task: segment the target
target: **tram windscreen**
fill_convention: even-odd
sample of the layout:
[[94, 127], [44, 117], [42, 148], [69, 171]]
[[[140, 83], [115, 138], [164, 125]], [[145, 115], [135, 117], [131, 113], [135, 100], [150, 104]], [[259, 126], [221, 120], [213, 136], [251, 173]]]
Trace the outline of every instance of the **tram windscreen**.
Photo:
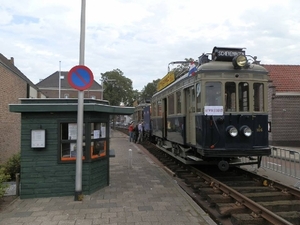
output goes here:
[[208, 106], [220, 106], [224, 105], [222, 103], [221, 90], [221, 86], [222, 86], [220, 82], [207, 82], [205, 85], [205, 105]]

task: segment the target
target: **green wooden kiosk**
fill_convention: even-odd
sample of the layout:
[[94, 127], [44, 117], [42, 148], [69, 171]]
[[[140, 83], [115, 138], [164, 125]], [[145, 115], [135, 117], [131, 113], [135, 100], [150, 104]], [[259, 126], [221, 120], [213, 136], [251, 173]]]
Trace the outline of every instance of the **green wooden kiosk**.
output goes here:
[[[21, 113], [21, 151], [20, 198], [54, 197], [74, 195], [75, 187], [76, 165], [77, 115], [78, 102], [77, 99], [20, 99], [20, 104], [11, 104], [9, 107], [11, 112]], [[104, 187], [109, 185], [109, 171], [110, 143], [110, 115], [133, 115], [134, 107], [122, 107], [110, 106], [107, 101], [91, 99], [84, 99], [83, 137], [82, 176], [82, 193], [88, 195]]]

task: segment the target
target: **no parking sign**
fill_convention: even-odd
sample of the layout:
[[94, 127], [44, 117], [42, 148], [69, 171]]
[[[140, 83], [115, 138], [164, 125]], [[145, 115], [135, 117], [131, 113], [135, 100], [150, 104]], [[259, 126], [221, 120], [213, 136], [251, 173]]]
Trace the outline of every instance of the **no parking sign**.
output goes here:
[[78, 90], [81, 91], [85, 90], [91, 87], [93, 83], [94, 79], [92, 71], [87, 67], [83, 65], [78, 65], [74, 67], [68, 72], [67, 78], [69, 83], [73, 88]]

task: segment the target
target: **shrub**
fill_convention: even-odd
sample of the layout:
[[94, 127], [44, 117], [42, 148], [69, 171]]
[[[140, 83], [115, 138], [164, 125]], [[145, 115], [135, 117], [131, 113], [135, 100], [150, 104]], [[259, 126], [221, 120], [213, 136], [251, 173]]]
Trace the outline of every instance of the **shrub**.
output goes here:
[[15, 153], [17, 154], [12, 155], [4, 165], [4, 173], [10, 177], [10, 180], [15, 180], [15, 175], [18, 173], [20, 173], [20, 153]]
[[3, 184], [3, 182], [4, 182], [10, 179], [10, 176], [5, 173], [5, 169], [6, 168], [2, 167], [0, 169], [0, 199], [5, 193], [6, 189], [8, 185]]

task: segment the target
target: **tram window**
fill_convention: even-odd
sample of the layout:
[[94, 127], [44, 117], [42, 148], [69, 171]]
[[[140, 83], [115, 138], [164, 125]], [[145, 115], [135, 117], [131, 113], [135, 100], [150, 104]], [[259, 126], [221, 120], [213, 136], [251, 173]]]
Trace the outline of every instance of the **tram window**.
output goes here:
[[176, 98], [177, 108], [176, 106], [177, 113], [181, 113], [181, 92], [179, 91], [177, 92], [176, 93]]
[[249, 87], [248, 83], [244, 82], [240, 82], [242, 83], [239, 83], [239, 111], [240, 111], [244, 112], [249, 111]]
[[151, 111], [152, 115], [152, 116], [156, 116], [157, 115], [157, 111], [156, 102], [153, 102], [152, 105], [151, 109], [152, 107], [152, 113]]
[[264, 111], [264, 85], [261, 83], [255, 83], [253, 84], [254, 98], [254, 111]]
[[193, 86], [191, 89], [191, 99], [192, 97], [191, 102], [191, 112], [195, 112], [195, 106], [196, 96], [195, 89]]
[[219, 82], [207, 82], [205, 85], [205, 105], [208, 106], [222, 106], [221, 89], [221, 83]]
[[198, 83], [196, 86], [196, 110], [197, 112], [201, 112], [201, 83]]
[[175, 108], [174, 103], [174, 95], [172, 92], [172, 94], [168, 96], [168, 114], [171, 115], [175, 113], [175, 111], [174, 106]]
[[158, 111], [158, 115], [157, 113], [158, 116], [162, 116], [162, 106], [161, 101], [160, 99], [157, 103]]
[[229, 112], [233, 112], [236, 111], [236, 84], [233, 82], [227, 82], [225, 85], [225, 111]]

